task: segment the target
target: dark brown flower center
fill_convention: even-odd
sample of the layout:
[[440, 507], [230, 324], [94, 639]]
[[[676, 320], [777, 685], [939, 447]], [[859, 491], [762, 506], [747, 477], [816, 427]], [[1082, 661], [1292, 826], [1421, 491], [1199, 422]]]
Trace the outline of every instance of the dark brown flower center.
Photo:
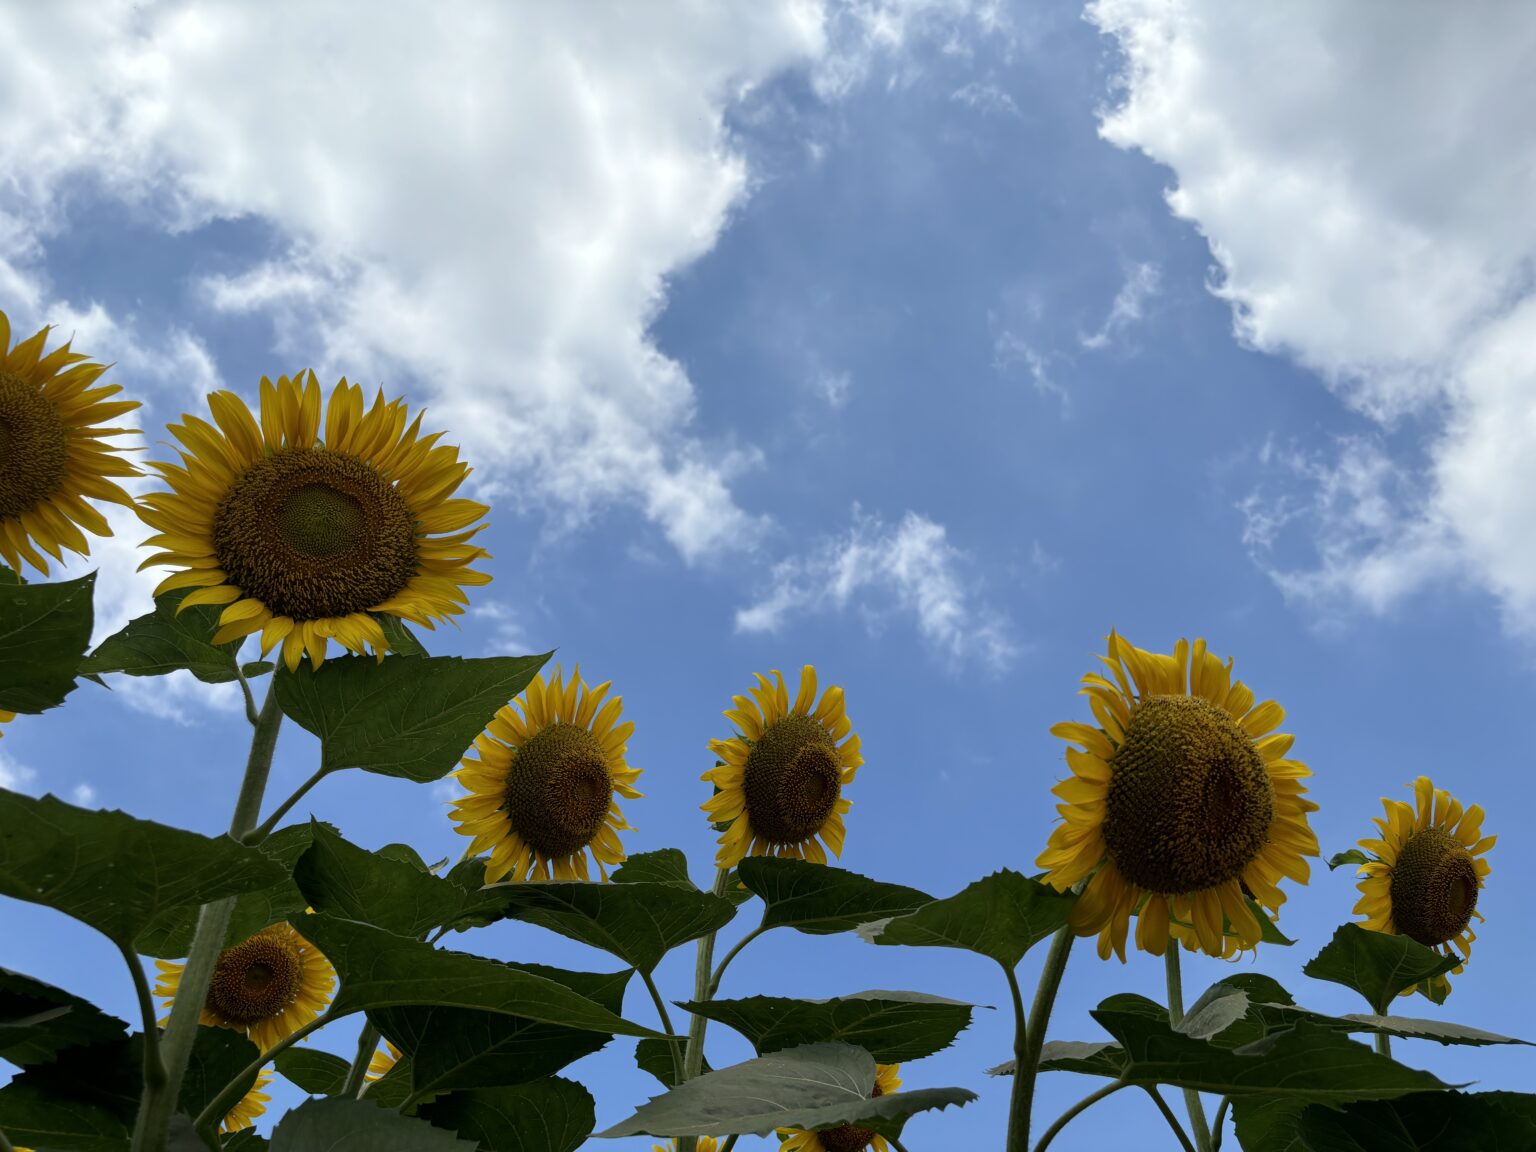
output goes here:
[[37, 385], [14, 375], [0, 372], [0, 518], [14, 517], [35, 507], [58, 491], [67, 471], [69, 430], [52, 403], [44, 397]]
[[274, 614], [304, 621], [343, 616], [371, 609], [402, 591], [416, 571], [416, 519], [404, 499], [384, 476], [363, 460], [322, 449], [284, 451], [259, 461], [234, 481], [215, 513], [213, 536], [217, 557], [229, 580], [248, 596], [261, 600]]
[[1196, 696], [1166, 695], [1145, 697], [1134, 709], [1124, 740], [1114, 755], [1103, 833], [1108, 853], [1124, 877], [1150, 892], [1183, 894], [1211, 888], [1238, 877], [1266, 844], [1274, 813], [1274, 796], [1264, 762], [1251, 740], [1225, 711]]
[[[817, 1135], [826, 1152], [861, 1152], [872, 1144], [876, 1133], [871, 1129], [856, 1125], [850, 1124], [818, 1132]], [[878, 1098], [884, 1094], [877, 1080], [871, 1098]]]
[[508, 774], [503, 807], [514, 831], [527, 843], [547, 858], [565, 858], [587, 847], [599, 832], [609, 811], [612, 795], [612, 780], [607, 757], [598, 738], [586, 728], [562, 722], [542, 729], [514, 751]]
[[1401, 851], [1392, 873], [1390, 892], [1393, 916], [1398, 931], [1427, 946], [1446, 944], [1467, 928], [1477, 903], [1478, 880], [1473, 857], [1452, 835], [1441, 829], [1431, 828], [1414, 832]]
[[755, 834], [774, 844], [800, 843], [816, 834], [833, 812], [840, 795], [842, 774], [833, 740], [818, 722], [807, 716], [792, 713], [771, 724], [759, 740], [751, 745], [744, 770], [745, 805]]
[[206, 1008], [233, 1024], [249, 1026], [279, 1015], [295, 1001], [302, 984], [302, 968], [297, 945], [291, 936], [262, 933], [223, 951], [217, 961], [205, 1003]]

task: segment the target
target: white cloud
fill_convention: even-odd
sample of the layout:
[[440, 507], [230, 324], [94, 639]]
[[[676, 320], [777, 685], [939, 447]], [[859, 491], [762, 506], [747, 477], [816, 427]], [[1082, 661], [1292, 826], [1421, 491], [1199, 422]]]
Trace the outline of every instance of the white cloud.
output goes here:
[[822, 367], [817, 370], [814, 379], [814, 385], [817, 392], [832, 410], [840, 410], [846, 405], [852, 385], [852, 376], [847, 370], [835, 371]]
[[1079, 338], [1083, 347], [1092, 350], [1101, 350], [1109, 346], [1113, 339], [1143, 319], [1147, 302], [1160, 292], [1160, 271], [1156, 264], [1138, 263], [1128, 271], [1125, 281], [1113, 300], [1110, 310], [1100, 327], [1095, 333]]
[[0, 788], [21, 792], [29, 792], [36, 781], [36, 770], [21, 764], [0, 750]]
[[96, 796], [95, 790], [89, 783], [81, 783], [74, 786], [71, 791], [71, 801], [78, 806], [88, 806], [94, 803]]
[[[1430, 433], [1413, 452], [1354, 446], [1332, 464], [1312, 464], [1319, 562], [1309, 574], [1290, 571], [1281, 586], [1383, 609], [1429, 581], [1457, 574], [1499, 596], [1510, 628], [1536, 634], [1536, 216], [1535, 122], [1530, 116], [1529, 62], [1536, 50], [1536, 8], [1490, 1], [1457, 6], [1416, 5], [1409, 20], [1392, 6], [1309, 0], [1268, 11], [1204, 0], [1095, 0], [1087, 13], [1127, 54], [1122, 99], [1104, 113], [1101, 132], [1113, 144], [1141, 150], [1174, 171], [1167, 204], [1204, 234], [1218, 265], [1210, 289], [1232, 305], [1236, 336], [1257, 350], [1286, 355], [1317, 371], [1349, 403], [1391, 431], [1412, 414]], [[1370, 530], [1353, 542], [1337, 532], [1361, 516]]]
[[914, 82], [919, 70], [909, 50], [917, 43], [935, 43], [945, 55], [969, 55], [975, 37], [996, 37], [1009, 47], [1016, 37], [1011, 13], [1002, 0], [842, 0], [826, 6], [827, 46], [812, 70], [813, 87], [825, 99], [835, 99], [867, 80], [876, 63], [884, 61], [892, 68], [887, 84], [896, 88]]
[[992, 367], [1002, 375], [1009, 375], [1017, 365], [1024, 365], [1036, 390], [1043, 395], [1056, 397], [1061, 403], [1064, 415], [1070, 410], [1070, 398], [1064, 387], [1057, 382], [1051, 373], [1047, 355], [1042, 353], [1031, 343], [1013, 331], [1005, 329], [994, 338]]
[[739, 632], [775, 632], [794, 616], [843, 609], [856, 602], [874, 627], [893, 611], [912, 615], [923, 638], [953, 666], [976, 659], [998, 670], [1008, 667], [1017, 653], [1009, 625], [963, 578], [970, 558], [948, 541], [944, 526], [909, 510], [893, 529], [876, 516], [865, 516], [855, 505], [853, 526], [844, 537], [826, 540], [806, 555], [788, 558], [772, 566], [770, 589], [760, 600], [736, 612], [735, 625]]
[[978, 81], [972, 81], [955, 90], [951, 95], [951, 100], [962, 103], [979, 112], [994, 112], [1021, 118], [1023, 114], [1010, 94], [995, 85]]

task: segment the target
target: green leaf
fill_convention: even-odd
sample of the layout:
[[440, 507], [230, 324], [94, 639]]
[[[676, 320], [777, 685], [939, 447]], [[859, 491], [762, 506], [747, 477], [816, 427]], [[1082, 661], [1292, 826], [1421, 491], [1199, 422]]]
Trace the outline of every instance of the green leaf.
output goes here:
[[252, 661], [241, 664], [241, 672], [248, 679], [254, 679], [267, 674], [273, 672], [276, 666], [273, 661]]
[[20, 1067], [51, 1061], [61, 1049], [121, 1040], [128, 1029], [125, 1022], [102, 1012], [92, 1004], [69, 993], [21, 974], [0, 968], [0, 1058]]
[[38, 1149], [42, 1152], [126, 1152], [142, 1081], [138, 1052], [142, 1038], [136, 1036], [62, 1051], [55, 1062], [27, 1067], [0, 1090], [0, 1126], [14, 1145]]
[[486, 892], [470, 889], [434, 876], [415, 864], [388, 858], [353, 845], [322, 824], [313, 824], [311, 845], [298, 860], [292, 877], [300, 892], [317, 912], [371, 924], [401, 936], [418, 937], [437, 927], [471, 913], [494, 915], [504, 902]]
[[[1100, 1042], [1048, 1041], [1042, 1047], [1040, 1067], [1042, 1071], [1070, 1071], [1084, 1074], [1118, 1077], [1124, 1063], [1124, 1051], [1116, 1043]], [[1013, 1074], [1013, 1063], [1009, 1061], [1007, 1074]]]
[[[676, 1071], [672, 1055], [672, 1042], [666, 1039], [649, 1038], [638, 1040], [636, 1048], [636, 1063], [639, 1068], [656, 1078], [665, 1087], [670, 1089], [677, 1086]], [[707, 1072], [712, 1070], [706, 1059], [701, 1070]]]
[[698, 891], [689, 874], [685, 855], [681, 850], [674, 848], [665, 848], [629, 856], [612, 874], [611, 881], [618, 884], [639, 883], [663, 883], [694, 891]]
[[[180, 1111], [195, 1117], [240, 1073], [261, 1054], [256, 1045], [244, 1036], [230, 1029], [198, 1025], [193, 1048], [178, 1100]], [[253, 1073], [242, 1080], [241, 1095], [249, 1091], [257, 1076]]]
[[290, 1047], [279, 1053], [274, 1061], [277, 1072], [310, 1095], [327, 1096], [339, 1093], [344, 1086], [350, 1066], [348, 1061], [337, 1055], [310, 1048]]
[[7, 586], [16, 586], [24, 583], [19, 574], [4, 564], [0, 564], [0, 587]]
[[1350, 1014], [1336, 1019], [1358, 1027], [1350, 1029], [1401, 1037], [1435, 1040], [1444, 1045], [1467, 1045], [1476, 1046], [1516, 1044], [1529, 1046], [1530, 1042], [1450, 1022], [1403, 1017], [1360, 1014]]
[[1227, 1030], [1232, 1024], [1246, 1016], [1249, 1008], [1249, 999], [1246, 990], [1229, 984], [1219, 983], [1212, 986], [1192, 1003], [1181, 1021], [1173, 1027], [1176, 1032], [1201, 1040], [1208, 1040]]
[[641, 1106], [630, 1119], [595, 1135], [602, 1139], [644, 1134], [661, 1137], [691, 1135], [766, 1134], [783, 1125], [815, 1130], [854, 1122], [886, 1136], [898, 1135], [906, 1119], [917, 1112], [967, 1103], [977, 1098], [974, 1093], [959, 1088], [923, 1089], [872, 1098], [876, 1063], [867, 1052], [847, 1044], [816, 1044], [765, 1056], [695, 1078]]
[[430, 1093], [417, 1094], [412, 1087], [413, 1071], [411, 1057], [402, 1055], [380, 1079], [365, 1083], [362, 1097], [376, 1106], [404, 1110], [409, 1114], [414, 1114], [415, 1109], [405, 1107], [413, 1101], [430, 1098]]
[[478, 1145], [474, 1140], [462, 1140], [422, 1120], [411, 1118], [364, 1101], [332, 1098], [308, 1101], [284, 1116], [277, 1124], [271, 1139], [271, 1152], [414, 1152], [476, 1152]]
[[96, 674], [123, 673], [134, 676], [158, 676], [185, 669], [203, 682], [216, 684], [236, 681], [236, 657], [241, 641], [232, 641], [218, 646], [210, 643], [224, 606], [196, 605], [177, 614], [176, 608], [191, 590], [176, 590], [155, 599], [155, 611], [137, 618], [103, 642], [80, 664], [80, 671]]
[[89, 642], [93, 621], [92, 598], [96, 573], [91, 573], [74, 581], [0, 586], [0, 710], [36, 714], [59, 705], [73, 689], [81, 658]]
[[1377, 1015], [1383, 1015], [1400, 991], [1448, 971], [1462, 961], [1444, 955], [1403, 935], [1390, 935], [1365, 929], [1354, 923], [1346, 923], [1339, 928], [1328, 945], [1302, 968], [1305, 974], [1314, 978], [1345, 985], [1361, 993]]
[[580, 1083], [555, 1077], [518, 1085], [453, 1093], [422, 1106], [418, 1114], [440, 1127], [454, 1131], [461, 1137], [480, 1141], [480, 1148], [497, 1152], [573, 1152], [583, 1144], [596, 1123], [593, 1097]]
[[954, 896], [931, 902], [912, 913], [862, 928], [859, 935], [876, 944], [950, 947], [967, 950], [992, 958], [1012, 972], [1033, 945], [1062, 929], [1077, 898], [1073, 893], [1063, 893], [1008, 869], [976, 881]]
[[495, 894], [508, 917], [537, 925], [609, 953], [643, 972], [651, 972], [671, 949], [720, 929], [735, 916], [735, 908], [728, 900], [666, 882], [634, 882], [615, 884], [597, 884], [578, 882], [496, 884], [486, 895]]
[[687, 1011], [725, 1024], [744, 1034], [760, 1055], [813, 1043], [839, 1041], [866, 1049], [878, 1064], [895, 1064], [923, 1058], [947, 1048], [970, 1022], [973, 1004], [920, 993], [893, 991], [866, 991], [824, 1001], [758, 996], [742, 999], [680, 1004]]
[[266, 1138], [258, 1133], [254, 1127], [243, 1129], [236, 1133], [223, 1137], [223, 1152], [267, 1152], [270, 1146]]
[[1243, 1152], [1309, 1152], [1299, 1133], [1300, 1117], [1309, 1106], [1305, 1100], [1279, 1096], [1244, 1096], [1233, 1097], [1231, 1112], [1236, 1133]]
[[[1337, 1111], [1311, 1105], [1299, 1116], [1298, 1135], [1306, 1152], [1463, 1152], [1527, 1152], [1536, 1146], [1536, 1124], [1508, 1099], [1519, 1094], [1438, 1092], [1413, 1094], [1389, 1101], [1356, 1103]], [[1536, 1097], [1524, 1096], [1523, 1101], [1534, 1101]]]
[[736, 869], [742, 883], [766, 904], [761, 928], [787, 926], [809, 934], [830, 934], [853, 930], [867, 922], [905, 914], [933, 901], [931, 896], [909, 887], [875, 881], [847, 870], [795, 859], [762, 856], [743, 859]]
[[1358, 848], [1352, 848], [1335, 854], [1329, 858], [1328, 863], [1330, 871], [1345, 865], [1356, 866], [1370, 863], [1372, 858]]
[[315, 672], [306, 664], [276, 680], [278, 700], [285, 713], [322, 740], [321, 768], [328, 773], [350, 767], [422, 783], [437, 780], [453, 769], [499, 708], [517, 696], [549, 658], [542, 656], [484, 658], [388, 656], [381, 661], [357, 656], [332, 659]]
[[1245, 901], [1251, 913], [1261, 926], [1261, 943], [1279, 946], [1294, 946], [1295, 940], [1284, 935], [1278, 928], [1268, 913], [1257, 901], [1250, 897], [1244, 897]]
[[341, 983], [330, 1010], [336, 1016], [355, 1011], [414, 1005], [474, 1008], [587, 1030], [635, 1036], [658, 1035], [654, 1030], [629, 1022], [603, 1006], [550, 979], [490, 959], [442, 949], [354, 921], [318, 914], [305, 918], [305, 934], [335, 966]]
[[120, 944], [131, 947], [140, 932], [166, 910], [200, 904], [268, 886], [285, 878], [282, 867], [258, 851], [225, 837], [213, 838], [132, 817], [120, 811], [93, 811], [74, 807], [49, 796], [36, 799], [0, 790], [0, 893], [53, 908], [86, 923]]
[[377, 613], [372, 616], [380, 625], [389, 651], [406, 656], [427, 656], [428, 652], [402, 619], [389, 613]]

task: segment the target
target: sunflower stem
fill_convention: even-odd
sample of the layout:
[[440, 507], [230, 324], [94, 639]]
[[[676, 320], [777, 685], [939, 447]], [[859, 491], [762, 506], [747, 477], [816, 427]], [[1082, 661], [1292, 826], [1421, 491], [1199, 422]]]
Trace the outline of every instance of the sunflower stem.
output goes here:
[[1008, 1152], [1027, 1152], [1029, 1141], [1033, 1093], [1048, 1023], [1075, 938], [1071, 927], [1062, 927], [1053, 938], [1042, 969], [1027, 1021], [1024, 1016], [1022, 997], [1015, 973], [1005, 967], [1015, 1011], [1015, 1066], [1010, 1107], [1007, 1146]]
[[366, 1083], [366, 1074], [378, 1045], [380, 1033], [370, 1020], [364, 1026], [359, 1036], [357, 1051], [348, 1071], [341, 1093], [345, 1097], [356, 1098], [361, 1096], [363, 1087]]
[[1043, 1152], [1060, 1132], [1070, 1121], [1097, 1102], [1128, 1086], [1126, 1081], [1116, 1080], [1098, 1089], [1075, 1104], [1064, 1113], [1048, 1128], [1034, 1148], [1034, 1152]]
[[283, 1051], [340, 1017], [326, 1012], [283, 1038], [240, 1071], [227, 1083], [194, 1120], [194, 1126], [201, 1131], [211, 1123], [216, 1126], [241, 1097], [241, 1084], [259, 1073], [263, 1067]]
[[1391, 1051], [1390, 1038], [1385, 1032], [1378, 1032], [1375, 1036], [1374, 1043], [1376, 1052], [1381, 1055], [1386, 1057], [1391, 1058]]
[[143, 1065], [144, 1092], [146, 1096], [159, 1090], [166, 1080], [165, 1068], [160, 1054], [159, 1033], [153, 1000], [141, 961], [130, 947], [119, 943], [119, 949], [132, 977], [141, 1014], [144, 1040]]
[[904, 1146], [898, 1138], [894, 1136], [889, 1136], [887, 1140], [894, 1152], [907, 1152]]
[[1172, 1129], [1184, 1152], [1196, 1152], [1188, 1136], [1171, 1109], [1158, 1092], [1156, 1085], [1143, 1085]]
[[[1170, 1023], [1176, 1026], [1183, 1020], [1183, 999], [1179, 949], [1177, 942], [1169, 940], [1164, 953]], [[1213, 1152], [1211, 1134], [1198, 1090], [1186, 1088], [1183, 1093], [1198, 1152]]]
[[739, 1134], [731, 1134], [726, 1141], [721, 1147], [720, 1152], [732, 1152], [739, 1138]]
[[[160, 1047], [166, 1080], [153, 1091], [147, 1082], [135, 1126], [131, 1152], [164, 1152], [170, 1119], [175, 1109], [207, 993], [236, 901], [230, 897], [200, 907], [195, 933]], [[256, 824], [283, 716], [274, 692], [275, 673], [256, 722], [245, 772], [228, 835], [239, 841]]]
[[1212, 1148], [1213, 1152], [1218, 1152], [1222, 1144], [1225, 1119], [1231, 1104], [1231, 1096], [1223, 1096], [1218, 1105], [1213, 1124], [1213, 1133]]
[[270, 836], [278, 822], [314, 787], [333, 771], [326, 766], [318, 770], [281, 803], [267, 819], [244, 835], [242, 839], [245, 844], [257, 844]]
[[[712, 932], [700, 938], [697, 944], [693, 1000], [700, 1003], [708, 1001], [712, 995], [713, 958], [717, 932]], [[691, 1017], [680, 1083], [697, 1077], [702, 1069], [704, 1056], [703, 1047], [708, 1019], [695, 1012]], [[730, 870], [717, 868], [711, 894], [724, 897], [729, 882]], [[679, 1136], [675, 1152], [697, 1152], [697, 1136]]]
[[652, 972], [642, 970], [641, 974], [647, 989], [652, 998], [667, 1037], [672, 1056], [675, 1082], [681, 1083], [683, 1079], [685, 1056], [683, 1045], [685, 1039], [676, 1034], [664, 1001], [655, 983]]

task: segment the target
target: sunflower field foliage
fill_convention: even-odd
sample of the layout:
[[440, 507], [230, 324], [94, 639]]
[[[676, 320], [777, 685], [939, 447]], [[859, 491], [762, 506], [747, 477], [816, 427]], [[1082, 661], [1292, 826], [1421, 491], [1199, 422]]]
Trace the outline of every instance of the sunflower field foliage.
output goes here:
[[[1060, 816], [1046, 844], [1017, 844], [1018, 865], [939, 896], [838, 868], [856, 790], [872, 787], [844, 691], [809, 667], [720, 688], [726, 727], [700, 736], [698, 843], [633, 852], [627, 813], [643, 796], [644, 774], [626, 758], [634, 725], [615, 686], [539, 655], [431, 656], [418, 633], [458, 616], [491, 575], [477, 537], [492, 509], [457, 494], [470, 472], [448, 432], [423, 430], [420, 411], [342, 380], [327, 395], [311, 371], [259, 382], [255, 407], [228, 391], [169, 427], [173, 457], [138, 465], [112, 443], [135, 404], [69, 343], [47, 353], [48, 328], [16, 342], [0, 312], [0, 732], [121, 676], [191, 675], [241, 688], [251, 742], [226, 835], [207, 836], [131, 816], [0, 790], [0, 897], [42, 904], [92, 927], [115, 945], [140, 1012], [127, 1022], [48, 982], [45, 956], [30, 973], [0, 971], [0, 1058], [17, 1070], [0, 1090], [0, 1152], [383, 1149], [405, 1152], [564, 1152], [616, 1137], [666, 1152], [728, 1152], [739, 1144], [795, 1152], [903, 1152], [906, 1121], [995, 1092], [1010, 1102], [995, 1148], [1044, 1151], [1095, 1102], [1130, 1087], [1146, 1093], [1145, 1147], [1262, 1152], [1536, 1149], [1536, 1094], [1466, 1091], [1414, 1066], [1416, 1046], [1523, 1043], [1442, 1017], [1455, 981], [1477, 978], [1471, 947], [1495, 843], [1482, 811], [1422, 776], [1327, 864], [1356, 870], [1360, 901], [1292, 983], [1241, 970], [1192, 995], [1182, 987], [1181, 952], [1231, 959], [1295, 944], [1279, 925], [1322, 850], [1309, 825], [1308, 770], [1280, 705], [1254, 690], [1199, 638], [1148, 651], [1112, 631], [1073, 708], [1062, 683], [1064, 764], [1020, 769], [1037, 802]], [[820, 936], [852, 934], [872, 947], [960, 949], [995, 964], [996, 1001], [1013, 1006], [1013, 1052], [976, 1052], [969, 1085], [933, 1084], [921, 1061], [955, 1044], [978, 1006], [945, 990], [857, 991], [823, 1001], [719, 992], [729, 963], [767, 932], [797, 933], [812, 958]], [[343, 771], [457, 785], [451, 819], [466, 841], [462, 859], [429, 864], [404, 844], [365, 849], [342, 828], [290, 816], [311, 787]], [[164, 570], [151, 610], [92, 647], [94, 575], [53, 579], [48, 564], [110, 532], [98, 502], [130, 505], [145, 524], [143, 566]], [[1073, 957], [1081, 965], [1162, 964], [1167, 996], [1108, 995], [1084, 1022], [1052, 1018], [1056, 992]], [[595, 1086], [561, 1073], [607, 1044], [623, 1044], [658, 1085], [650, 1100], [603, 1100], [626, 1119], [597, 1132]], [[523, 921], [591, 948], [590, 971], [478, 955], [473, 932], [501, 920]], [[274, 748], [286, 723], [319, 738], [314, 775], [288, 797], [266, 795]], [[1040, 1074], [1083, 1077], [1084, 1098], [1059, 1118], [1031, 1114]], [[1356, 991], [1364, 1010], [1341, 1017], [1306, 1008], [1310, 980]], [[719, 1068], [706, 1059], [709, 1024], [741, 1034], [757, 1056]], [[693, 955], [694, 985], [662, 992], [657, 966], [677, 948]], [[309, 1097], [279, 1118], [268, 1111], [280, 1079]], [[344, 1033], [351, 1060], [304, 1044], [320, 1030]], [[131, 497], [120, 480], [153, 476], [160, 489]], [[1429, 1018], [1394, 1011], [1409, 996]]]

